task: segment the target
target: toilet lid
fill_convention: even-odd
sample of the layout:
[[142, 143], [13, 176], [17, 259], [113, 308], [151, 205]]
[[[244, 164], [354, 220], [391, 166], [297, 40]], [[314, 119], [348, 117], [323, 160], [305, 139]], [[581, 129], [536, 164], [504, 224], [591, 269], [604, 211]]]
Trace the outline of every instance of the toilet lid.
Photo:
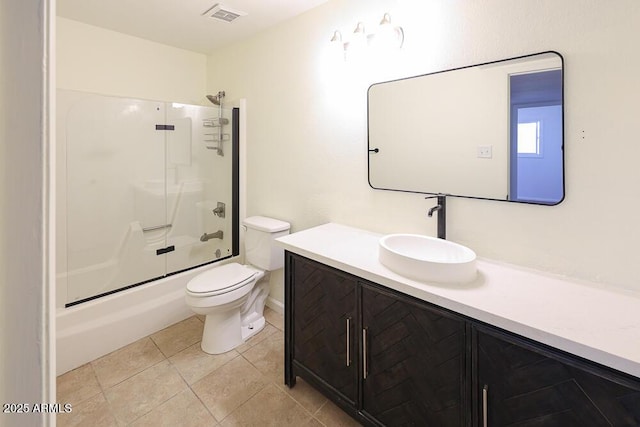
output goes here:
[[232, 290], [240, 287], [251, 281], [257, 272], [237, 263], [232, 263], [221, 266], [212, 268], [198, 275], [189, 281], [186, 288], [189, 292], [202, 294], [207, 293], [219, 293]]

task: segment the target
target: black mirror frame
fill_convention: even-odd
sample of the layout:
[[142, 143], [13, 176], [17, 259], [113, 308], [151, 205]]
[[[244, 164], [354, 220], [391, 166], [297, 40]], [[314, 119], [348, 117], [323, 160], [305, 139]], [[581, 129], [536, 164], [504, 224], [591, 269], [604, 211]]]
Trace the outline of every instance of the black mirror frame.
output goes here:
[[[565, 150], [565, 109], [564, 78], [565, 74], [564, 57], [558, 52], [553, 50], [549, 50], [530, 54], [460, 67], [438, 71], [375, 83], [371, 84], [367, 90], [367, 148], [368, 152], [367, 159], [367, 179], [369, 186], [373, 189], [378, 190], [404, 192], [417, 194], [438, 195], [445, 195], [451, 197], [505, 202], [545, 206], [556, 206], [566, 199], [566, 173]], [[369, 116], [370, 108], [369, 93], [372, 87], [377, 85], [443, 73], [481, 66], [485, 66], [508, 61], [522, 59], [549, 53], [557, 55], [560, 59], [562, 72], [561, 101], [562, 99], [562, 142], [561, 146], [562, 166], [562, 197], [556, 203], [543, 203], [519, 200], [499, 199], [494, 198], [443, 193], [441, 192], [428, 192], [375, 187], [371, 182], [371, 163], [370, 159], [371, 155], [379, 152], [379, 148], [371, 147], [369, 135]]]

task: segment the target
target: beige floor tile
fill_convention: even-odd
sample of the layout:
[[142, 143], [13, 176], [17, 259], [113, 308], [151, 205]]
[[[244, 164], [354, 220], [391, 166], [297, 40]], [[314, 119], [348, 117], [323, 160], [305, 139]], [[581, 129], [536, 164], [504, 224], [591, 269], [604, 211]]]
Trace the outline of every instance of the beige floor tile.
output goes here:
[[259, 343], [274, 333], [280, 331], [275, 327], [267, 322], [264, 327], [261, 331], [239, 346], [234, 349], [238, 352], [242, 353]]
[[192, 385], [199, 380], [240, 355], [234, 350], [222, 354], [214, 355], [208, 354], [202, 351], [199, 343], [197, 343], [169, 358], [170, 362], [172, 363], [188, 384]]
[[268, 307], [265, 307], [264, 314], [265, 320], [275, 327], [283, 331], [284, 329], [284, 317], [283, 315]]
[[238, 426], [246, 427], [255, 426], [269, 426], [280, 427], [291, 426], [295, 427], [316, 425], [320, 426], [321, 424], [311, 416], [311, 414], [305, 410], [282, 390], [278, 388], [275, 384], [270, 384], [233, 412], [221, 422], [221, 426], [227, 427]]
[[69, 403], [74, 406], [102, 392], [102, 390], [99, 384], [91, 364], [87, 363], [58, 377], [56, 383], [57, 397], [56, 401], [64, 404]]
[[114, 414], [119, 422], [128, 423], [132, 422], [141, 416], [149, 412], [180, 392], [186, 389], [187, 385], [169, 361], [165, 360], [126, 380], [105, 391], [105, 395], [111, 406]]
[[282, 380], [282, 384], [278, 384], [281, 388], [308, 411], [313, 414], [321, 408], [328, 399], [318, 391], [302, 379], [301, 378], [297, 378], [296, 384], [292, 389], [285, 385]]
[[353, 427], [360, 426], [362, 425], [351, 417], [340, 408], [330, 401], [328, 401], [313, 415], [326, 426], [337, 427]]
[[150, 338], [146, 337], [98, 359], [91, 363], [99, 382], [105, 390], [157, 363], [165, 359], [164, 357]]
[[254, 365], [261, 373], [265, 375], [273, 382], [280, 384], [284, 382], [284, 340], [283, 333], [280, 331], [271, 335], [242, 354], [242, 356]]
[[56, 418], [58, 427], [83, 427], [87, 426], [96, 427], [117, 427], [118, 423], [110, 411], [109, 405], [102, 392], [88, 399], [81, 403], [72, 407], [72, 412], [63, 414], [58, 414]]
[[198, 342], [202, 339], [204, 324], [199, 318], [193, 316], [151, 335], [151, 338], [166, 357], [170, 357]]
[[158, 407], [140, 418], [130, 425], [133, 427], [192, 427], [217, 426], [218, 424], [201, 402], [190, 389], [186, 389]]
[[192, 389], [218, 421], [222, 420], [233, 411], [244, 403], [268, 384], [268, 380], [254, 367], [242, 357], [237, 357], [193, 385]]
[[291, 390], [283, 384], [284, 346], [283, 320], [281, 314], [266, 308], [265, 313], [268, 322], [261, 332], [235, 350], [221, 355], [210, 355], [203, 352], [199, 344], [203, 326], [201, 319], [195, 316], [136, 342], [63, 375], [58, 378], [58, 402], [73, 404], [73, 413], [58, 415], [58, 426], [181, 426], [217, 426], [219, 421], [228, 426], [355, 426], [359, 424], [302, 379], [298, 379], [296, 386]]

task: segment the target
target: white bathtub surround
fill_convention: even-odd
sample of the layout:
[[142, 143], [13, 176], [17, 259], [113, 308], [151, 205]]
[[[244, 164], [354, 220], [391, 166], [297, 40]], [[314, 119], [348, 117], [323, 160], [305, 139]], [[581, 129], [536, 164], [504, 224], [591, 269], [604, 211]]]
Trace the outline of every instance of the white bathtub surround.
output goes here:
[[473, 318], [635, 376], [640, 377], [640, 346], [637, 341], [640, 334], [640, 297], [638, 293], [552, 275], [546, 273], [481, 259], [477, 261], [478, 275], [476, 280], [464, 285], [423, 283], [402, 277], [383, 266], [378, 259], [378, 242], [382, 235], [333, 223], [328, 223], [280, 238], [278, 242], [286, 249], [371, 281]]

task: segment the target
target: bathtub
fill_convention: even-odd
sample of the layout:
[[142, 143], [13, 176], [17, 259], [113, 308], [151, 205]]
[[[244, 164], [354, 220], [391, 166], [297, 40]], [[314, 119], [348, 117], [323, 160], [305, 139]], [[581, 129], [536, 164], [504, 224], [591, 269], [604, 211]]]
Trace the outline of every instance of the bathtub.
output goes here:
[[[221, 263], [199, 267], [182, 273], [173, 275], [130, 289], [67, 308], [58, 308], [56, 315], [56, 370], [58, 376], [62, 374], [173, 324], [194, 315], [184, 301], [184, 291], [189, 280], [196, 275]], [[229, 259], [221, 262], [234, 262], [238, 259]]]

